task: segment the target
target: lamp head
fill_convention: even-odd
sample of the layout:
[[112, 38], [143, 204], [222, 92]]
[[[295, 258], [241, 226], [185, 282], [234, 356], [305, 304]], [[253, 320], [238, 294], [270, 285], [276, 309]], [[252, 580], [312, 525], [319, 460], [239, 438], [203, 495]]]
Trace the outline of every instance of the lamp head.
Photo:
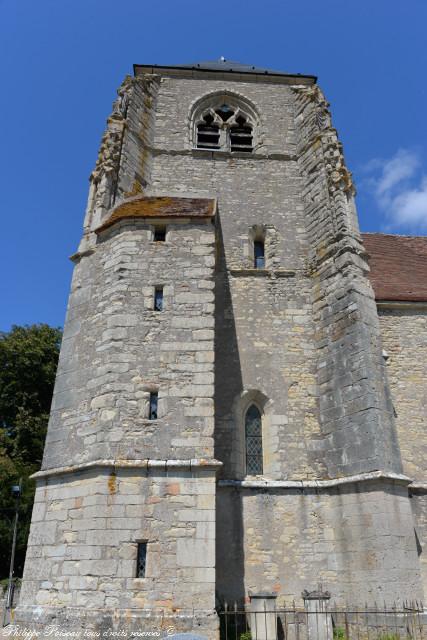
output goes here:
[[12, 495], [16, 498], [20, 496], [21, 494], [21, 486], [19, 485], [13, 485], [11, 488]]

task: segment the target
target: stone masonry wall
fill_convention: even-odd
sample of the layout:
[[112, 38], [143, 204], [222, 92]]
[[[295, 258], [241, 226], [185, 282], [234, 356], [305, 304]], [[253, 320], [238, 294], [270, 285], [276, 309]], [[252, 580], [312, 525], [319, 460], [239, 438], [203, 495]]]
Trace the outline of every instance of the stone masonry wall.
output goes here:
[[401, 309], [380, 307], [379, 312], [383, 348], [386, 353], [386, 364], [396, 418], [396, 422], [404, 472], [415, 481], [425, 481], [427, 469], [427, 315], [426, 309], [409, 308]]
[[[152, 226], [148, 224], [123, 222], [102, 234], [93, 254], [81, 258], [75, 267], [42, 468], [59, 467], [99, 459], [192, 458], [213, 456], [213, 413], [214, 371], [213, 354], [214, 324], [213, 268], [214, 264], [214, 228], [210, 223], [169, 225], [166, 242], [152, 242]], [[149, 393], [157, 389], [159, 395], [158, 420], [148, 420]], [[153, 311], [155, 285], [164, 285], [164, 311]]]
[[[192, 616], [193, 607], [198, 617], [208, 616], [214, 607], [215, 557], [214, 537], [215, 523], [215, 475], [213, 471], [199, 469], [197, 474], [178, 470], [107, 469], [94, 469], [39, 481], [35, 500], [19, 614], [19, 620], [31, 619], [36, 606], [39, 610], [39, 622], [47, 622], [53, 615], [57, 624], [66, 613], [63, 608], [80, 608], [80, 627], [101, 626], [100, 610], [112, 617], [116, 609], [115, 625], [122, 629], [127, 616], [125, 628], [131, 632], [131, 611], [151, 613], [154, 617], [143, 625], [144, 630], [160, 630], [161, 616], [169, 620], [167, 626], [178, 624], [179, 616]], [[148, 541], [146, 578], [136, 578], [137, 541]]]
[[423, 601], [424, 603], [427, 592], [427, 506], [427, 488], [424, 483], [424, 487], [416, 490], [412, 487], [411, 492], [411, 503], [414, 521], [414, 532], [416, 540], [416, 546], [419, 559], [423, 588]]
[[[191, 106], [204, 95], [219, 90], [218, 81], [162, 78], [158, 94], [150, 194], [193, 194], [218, 198], [216, 298], [216, 332], [215, 454], [224, 464], [222, 478], [244, 478], [243, 415], [252, 400], [263, 409], [264, 477], [270, 479], [327, 478], [382, 469], [399, 472], [401, 465], [386, 379], [376, 308], [359, 235], [351, 181], [325, 103], [287, 87], [227, 82], [226, 91], [235, 92], [251, 102], [260, 116], [260, 145], [250, 157], [191, 149]], [[255, 499], [245, 498], [239, 485], [232, 489], [236, 502], [230, 502], [222, 488], [217, 498], [217, 586], [219, 594], [230, 599], [245, 598], [249, 588], [268, 589], [291, 576], [326, 576], [335, 597], [361, 602], [367, 597], [386, 595], [390, 600], [420, 592], [420, 581], [407, 492], [384, 481], [373, 499], [365, 484], [354, 484], [331, 505], [326, 499], [329, 531], [334, 530], [333, 541], [315, 537], [305, 521], [311, 498], [305, 494], [296, 502], [287, 494], [277, 499], [271, 486], [263, 490], [265, 499], [252, 508]], [[262, 274], [251, 269], [249, 234], [259, 226], [265, 230], [266, 268]], [[298, 597], [302, 589], [316, 586], [291, 579], [285, 593]], [[270, 556], [251, 541], [260, 537], [273, 541]], [[290, 534], [279, 531], [285, 521], [289, 522]], [[381, 524], [373, 517], [376, 510], [382, 517]], [[267, 503], [274, 503], [274, 519]], [[270, 526], [277, 517], [278, 531]], [[382, 553], [388, 548], [394, 549], [394, 554]], [[288, 566], [281, 558], [293, 558]], [[404, 539], [404, 552], [397, 551]], [[403, 513], [399, 519], [388, 514]]]
[[332, 489], [235, 488], [219, 486], [217, 502], [221, 504], [217, 516], [217, 555], [220, 560], [217, 570], [217, 590], [221, 597], [230, 603], [244, 599], [248, 592], [272, 591], [278, 593], [278, 605], [300, 598], [303, 590], [314, 590], [320, 581], [336, 602], [362, 606], [367, 602], [379, 601], [391, 604], [396, 600], [400, 602], [411, 597], [423, 599], [410, 504], [407, 497], [407, 488], [393, 483], [389, 485], [373, 481], [361, 484], [351, 483]]
[[[214, 80], [201, 80], [162, 78], [157, 96], [152, 175], [148, 194], [197, 194], [218, 199], [217, 230], [217, 264], [215, 288], [216, 307], [215, 406], [216, 420], [215, 455], [224, 462], [223, 477], [243, 477], [244, 473], [243, 415], [251, 400], [258, 399], [264, 412], [263, 431], [264, 435], [265, 471], [269, 477], [318, 477], [326, 473], [319, 450], [320, 442], [315, 371], [314, 329], [311, 312], [311, 279], [307, 271], [307, 243], [301, 198], [302, 184], [295, 156], [295, 136], [292, 89], [284, 86], [268, 86], [239, 82], [226, 82], [226, 92], [245, 96], [259, 114], [259, 146], [251, 156], [193, 149], [191, 135], [191, 108], [203, 95], [220, 90], [224, 84]], [[266, 267], [263, 273], [254, 270], [249, 238], [257, 226], [265, 231]]]
[[[150, 175], [150, 144], [155, 106], [156, 80], [137, 82], [127, 78], [118, 92], [93, 174], [82, 243], [77, 254], [42, 468], [30, 536], [22, 600], [17, 612], [17, 621], [60, 624], [84, 628], [86, 624], [110, 628], [125, 623], [127, 631], [157, 627], [168, 615], [179, 632], [199, 627], [211, 638], [218, 624], [214, 614], [215, 518], [214, 403], [214, 296], [215, 230], [211, 220], [154, 218], [139, 220], [124, 220], [103, 231], [95, 232], [119, 199], [141, 191]], [[136, 542], [148, 540], [148, 579], [135, 580]], [[157, 419], [149, 419], [149, 396], [154, 391], [159, 395]], [[163, 286], [163, 311], [154, 310], [154, 293], [156, 287]], [[153, 242], [154, 225], [166, 225], [166, 241]], [[140, 118], [140, 130], [133, 126]]]
[[[352, 184], [325, 100], [319, 90], [270, 83], [150, 76], [127, 78], [119, 90], [93, 175], [84, 232], [76, 262], [42, 469], [66, 468], [47, 479], [40, 474], [18, 618], [117, 627], [124, 618], [130, 630], [146, 613], [173, 619], [177, 630], [193, 631], [195, 623], [212, 639], [217, 628], [213, 615], [215, 585], [221, 598], [244, 599], [248, 590], [277, 590], [282, 598], [315, 587], [320, 577], [335, 597], [360, 602], [376, 594], [392, 599], [416, 597], [421, 591], [415, 540], [405, 480], [396, 476], [401, 467], [374, 300], [357, 226]], [[194, 150], [192, 111], [199, 99], [211, 93], [242, 96], [256, 115], [256, 150], [251, 154]], [[152, 242], [153, 220], [123, 221], [97, 235], [96, 229], [123, 198], [136, 194], [217, 198], [216, 224], [168, 219], [167, 242]], [[246, 487], [244, 415], [252, 401], [263, 411], [263, 487]], [[395, 473], [370, 484], [363, 478], [338, 489], [276, 489], [274, 481], [336, 478], [380, 469]], [[148, 540], [147, 579], [135, 579], [136, 542]], [[252, 241], [259, 231], [265, 236], [266, 268], [254, 270]], [[148, 399], [151, 391], [159, 391], [158, 420], [148, 420]], [[164, 285], [164, 312], [154, 312], [154, 286]], [[216, 457], [224, 464], [214, 510]], [[184, 465], [183, 471], [167, 470], [166, 461]], [[70, 465], [93, 465], [71, 473]]]
[[379, 469], [401, 472], [401, 462], [381, 347], [380, 331], [373, 292], [367, 277], [368, 268], [358, 229], [353, 199], [354, 189], [350, 174], [347, 170], [336, 131], [331, 125], [327, 103], [318, 86], [296, 89], [296, 106], [295, 113], [299, 134], [298, 150], [301, 173], [304, 178], [304, 192], [305, 216], [310, 247], [310, 262], [313, 278], [313, 306], [318, 354], [318, 376], [320, 407], [320, 420], [325, 438], [325, 458], [330, 476], [349, 475]]
[[415, 520], [415, 530], [417, 538], [417, 549], [419, 555], [425, 595], [427, 591], [427, 487], [425, 483], [427, 467], [427, 310], [414, 305], [406, 308], [380, 307], [379, 314], [382, 342], [385, 353], [388, 376], [396, 418], [396, 422], [404, 472], [414, 481], [415, 485], [424, 483], [424, 488], [410, 489], [412, 494], [411, 502]]

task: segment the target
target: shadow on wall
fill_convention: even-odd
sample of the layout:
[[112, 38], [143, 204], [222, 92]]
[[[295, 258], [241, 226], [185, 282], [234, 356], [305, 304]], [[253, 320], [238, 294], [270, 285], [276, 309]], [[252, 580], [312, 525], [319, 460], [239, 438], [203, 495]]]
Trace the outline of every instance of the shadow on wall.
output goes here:
[[[232, 406], [234, 401], [243, 391], [242, 379], [229, 277], [227, 272], [220, 213], [217, 212], [217, 255], [215, 281], [215, 394], [214, 398], [215, 406], [215, 458], [224, 463], [219, 476], [230, 478], [234, 467], [232, 457], [235, 453], [235, 428]], [[223, 606], [225, 601], [242, 603], [245, 597], [244, 584], [244, 565], [242, 496], [239, 490], [217, 490], [216, 521], [216, 568], [217, 606]]]

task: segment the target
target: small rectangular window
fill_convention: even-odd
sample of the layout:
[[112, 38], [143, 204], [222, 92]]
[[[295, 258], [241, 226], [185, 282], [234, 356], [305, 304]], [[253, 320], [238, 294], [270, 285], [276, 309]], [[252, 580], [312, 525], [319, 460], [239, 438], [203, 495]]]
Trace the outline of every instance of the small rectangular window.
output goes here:
[[255, 241], [254, 244], [254, 264], [255, 268], [259, 269], [263, 269], [265, 266], [264, 241]]
[[157, 419], [158, 411], [158, 392], [151, 392], [150, 394], [149, 407], [149, 419], [151, 420], [155, 420]]
[[154, 241], [157, 242], [164, 242], [166, 239], [166, 227], [160, 226], [159, 227], [155, 227], [154, 232]]
[[147, 546], [147, 542], [139, 542], [137, 552], [137, 565], [136, 578], [144, 578], [146, 573], [146, 566]]
[[162, 311], [163, 309], [163, 286], [157, 286], [156, 288], [155, 286], [154, 297], [154, 310], [157, 311]]

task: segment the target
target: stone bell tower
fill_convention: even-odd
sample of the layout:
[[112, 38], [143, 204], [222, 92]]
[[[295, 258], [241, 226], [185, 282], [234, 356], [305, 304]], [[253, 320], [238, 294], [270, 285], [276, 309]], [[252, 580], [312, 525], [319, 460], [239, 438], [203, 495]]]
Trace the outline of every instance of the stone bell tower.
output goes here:
[[227, 599], [245, 601], [249, 591], [273, 590], [279, 598], [297, 597], [321, 581], [335, 598], [359, 603], [374, 595], [383, 600], [420, 596], [420, 578], [406, 478], [402, 472], [380, 342], [377, 314], [353, 199], [354, 189], [326, 102], [313, 76], [293, 75], [224, 61], [176, 67], [137, 65], [119, 89], [91, 179], [83, 237], [77, 252], [45, 452], [37, 487], [18, 621], [41, 625], [58, 624], [73, 628], [194, 631], [214, 639], [218, 628], [215, 604]]

